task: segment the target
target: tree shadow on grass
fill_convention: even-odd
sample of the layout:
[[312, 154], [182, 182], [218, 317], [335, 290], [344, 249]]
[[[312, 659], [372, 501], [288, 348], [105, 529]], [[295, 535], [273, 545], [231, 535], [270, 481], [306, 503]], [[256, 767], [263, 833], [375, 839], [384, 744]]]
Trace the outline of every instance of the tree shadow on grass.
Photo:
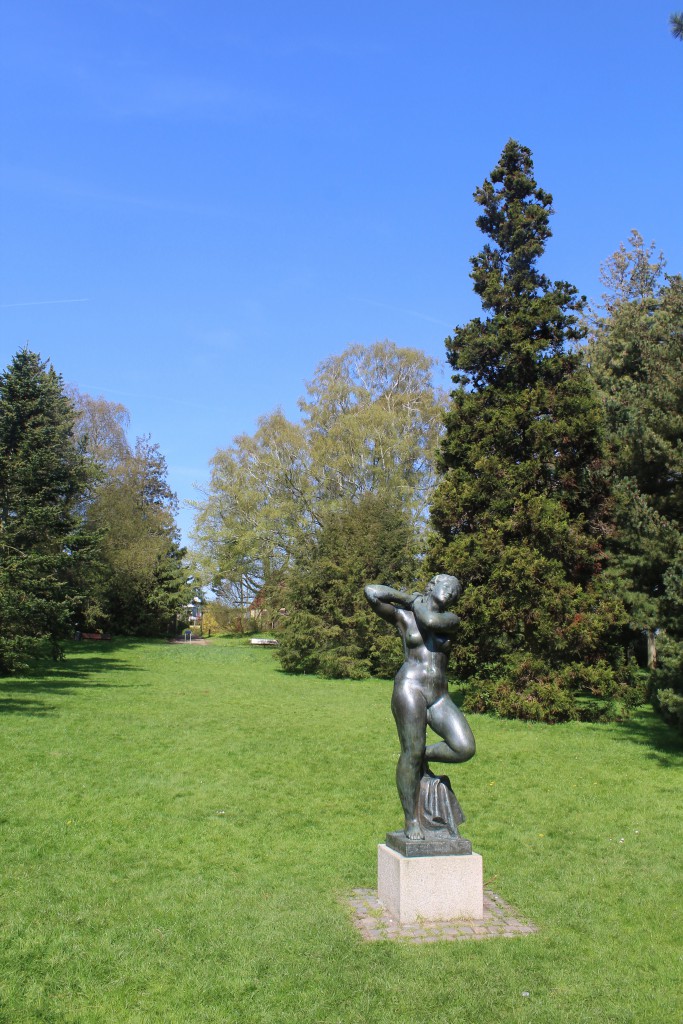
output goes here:
[[683, 737], [677, 731], [662, 720], [653, 709], [642, 709], [630, 719], [613, 726], [617, 739], [649, 748], [645, 756], [656, 761], [663, 767], [683, 767]]
[[[108, 683], [99, 678], [102, 674], [114, 671], [118, 674], [133, 670], [122, 659], [109, 657], [107, 651], [101, 649], [83, 652], [79, 645], [68, 644], [66, 660], [56, 661], [41, 657], [34, 662], [30, 669], [20, 675], [0, 678], [0, 715], [10, 713], [32, 716], [43, 716], [56, 713], [58, 705], [36, 698], [37, 694], [67, 695], [77, 690], [92, 688], [107, 688], [124, 684], [120, 682]], [[117, 651], [138, 645], [140, 641], [118, 640], [106, 646]], [[74, 654], [77, 650], [78, 658], [70, 658], [69, 653]], [[139, 673], [145, 670], [136, 665], [135, 671]]]
[[0, 715], [5, 714], [21, 714], [25, 716], [36, 717], [43, 717], [54, 714], [57, 709], [57, 705], [40, 700], [25, 698], [16, 699], [10, 698], [5, 698], [0, 692]]

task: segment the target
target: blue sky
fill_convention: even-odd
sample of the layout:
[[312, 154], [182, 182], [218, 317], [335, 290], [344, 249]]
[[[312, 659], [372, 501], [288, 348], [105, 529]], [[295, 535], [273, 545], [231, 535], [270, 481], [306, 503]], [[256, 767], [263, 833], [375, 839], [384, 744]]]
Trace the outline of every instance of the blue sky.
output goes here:
[[[468, 277], [469, 257], [481, 247], [472, 193], [492, 168], [509, 136], [533, 149], [538, 183], [554, 195], [553, 233], [542, 269], [597, 297], [599, 265], [635, 228], [665, 251], [671, 272], [683, 272], [683, 43], [672, 38], [667, 21], [678, 0], [578, 0], [572, 5], [520, 0], [343, 3], [140, 0], [28, 0], [3, 4], [0, 129], [0, 364], [3, 368], [24, 343], [51, 360], [66, 381], [129, 407], [132, 434], [150, 433], [168, 458], [170, 482], [183, 500], [194, 496], [193, 483], [208, 480], [208, 459], [237, 433], [253, 431], [257, 417], [280, 405], [290, 417], [317, 362], [353, 343], [387, 339], [444, 357], [443, 336], [480, 311]], [[187, 534], [192, 514], [184, 511], [180, 523]]]

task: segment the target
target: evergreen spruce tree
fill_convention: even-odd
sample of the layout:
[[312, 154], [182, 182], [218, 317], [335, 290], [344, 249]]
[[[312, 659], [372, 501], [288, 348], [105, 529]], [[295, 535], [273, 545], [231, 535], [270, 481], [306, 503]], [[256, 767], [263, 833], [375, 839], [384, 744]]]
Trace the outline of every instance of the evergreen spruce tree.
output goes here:
[[[491, 239], [471, 261], [474, 286], [486, 314], [455, 330], [445, 342], [455, 382], [441, 454], [442, 478], [433, 497], [432, 522], [435, 532], [430, 554], [431, 569], [456, 574], [467, 587], [458, 609], [462, 624], [457, 650], [457, 670], [469, 685], [465, 708], [552, 722], [584, 715], [605, 716], [635, 697], [621, 646], [625, 612], [604, 578], [605, 544], [612, 529], [610, 498], [606, 481], [604, 428], [601, 410], [591, 378], [572, 347], [582, 336], [580, 317], [584, 301], [571, 284], [551, 281], [536, 268], [549, 237], [552, 197], [535, 183], [530, 150], [510, 139], [493, 173], [474, 194], [482, 210], [476, 224]], [[599, 697], [602, 701], [577, 702], [582, 693]]]
[[414, 590], [416, 569], [414, 530], [409, 516], [400, 499], [388, 491], [367, 493], [328, 512], [323, 525], [299, 545], [293, 567], [289, 571], [283, 598], [287, 613], [280, 634], [279, 657], [285, 670], [339, 678], [363, 678], [371, 675], [392, 677], [402, 662], [400, 639], [372, 612], [364, 596], [363, 587], [368, 582], [386, 582]]
[[0, 674], [26, 667], [26, 658], [37, 641], [47, 641], [54, 657], [61, 655], [60, 639], [70, 632], [75, 597], [76, 563], [87, 544], [80, 532], [79, 504], [89, 476], [85, 459], [74, 440], [74, 412], [57, 373], [36, 354], [25, 349], [19, 352], [0, 378]]
[[593, 317], [586, 357], [601, 394], [609, 429], [618, 530], [610, 545], [611, 555], [610, 573], [615, 577], [628, 609], [635, 651], [641, 663], [648, 666], [653, 699], [666, 715], [683, 728], [683, 452], [683, 278], [664, 274], [664, 259], [654, 255], [654, 244], [646, 247], [640, 234], [632, 231], [628, 248], [622, 244], [602, 269], [602, 279], [608, 290], [603, 296], [602, 314]]

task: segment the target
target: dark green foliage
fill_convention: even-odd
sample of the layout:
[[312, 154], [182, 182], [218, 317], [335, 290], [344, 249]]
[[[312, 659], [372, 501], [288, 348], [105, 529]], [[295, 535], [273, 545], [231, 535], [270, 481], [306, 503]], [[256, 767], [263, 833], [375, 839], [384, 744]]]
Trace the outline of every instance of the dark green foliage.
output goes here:
[[536, 185], [530, 151], [511, 139], [491, 176], [474, 194], [483, 211], [476, 224], [492, 239], [472, 261], [474, 287], [487, 314], [457, 329], [446, 343], [455, 383], [441, 455], [442, 478], [433, 497], [432, 522], [435, 531], [429, 559], [432, 570], [457, 574], [467, 588], [459, 606], [462, 628], [456, 650], [457, 670], [468, 686], [465, 708], [548, 721], [566, 720], [582, 713], [577, 697], [586, 693], [602, 699], [592, 714], [611, 715], [617, 704], [635, 699], [620, 643], [625, 611], [604, 576], [605, 543], [612, 529], [610, 499], [606, 477], [603, 416], [590, 375], [570, 346], [583, 335], [579, 320], [584, 301], [568, 282], [551, 282], [536, 267], [550, 233], [551, 196]]
[[679, 12], [670, 14], [670, 27], [672, 33], [675, 39], [683, 40], [683, 12]]
[[633, 231], [628, 249], [622, 245], [603, 268], [603, 280], [610, 289], [604, 297], [604, 315], [595, 318], [586, 355], [600, 388], [611, 439], [618, 530], [611, 543], [611, 570], [629, 611], [633, 648], [641, 663], [652, 670], [650, 683], [655, 703], [672, 720], [680, 719], [679, 705], [683, 699], [683, 523], [683, 279], [664, 275], [662, 257], [653, 260], [653, 246], [644, 247], [642, 237]]
[[322, 529], [300, 546], [294, 565], [289, 574], [284, 600], [287, 610], [278, 651], [283, 668], [288, 671], [322, 675], [329, 678], [362, 678], [372, 675], [393, 676], [403, 659], [400, 638], [374, 615], [364, 597], [363, 588], [366, 583], [386, 582], [413, 590], [416, 570], [412, 524], [399, 500], [384, 492], [371, 492], [328, 513]]
[[60, 641], [71, 629], [81, 562], [87, 557], [89, 546], [80, 529], [79, 505], [89, 476], [84, 455], [74, 441], [74, 410], [63, 389], [61, 378], [36, 354], [24, 348], [0, 377], [0, 674], [26, 666], [26, 657], [38, 641], [47, 641], [54, 657], [61, 656]]
[[119, 574], [111, 574], [106, 581], [104, 600], [105, 613], [103, 619], [107, 627], [127, 636], [161, 636], [174, 634], [187, 624], [183, 617], [184, 609], [192, 595], [192, 589], [187, 584], [186, 551], [172, 539], [162, 552], [157, 554], [144, 574], [127, 580]]

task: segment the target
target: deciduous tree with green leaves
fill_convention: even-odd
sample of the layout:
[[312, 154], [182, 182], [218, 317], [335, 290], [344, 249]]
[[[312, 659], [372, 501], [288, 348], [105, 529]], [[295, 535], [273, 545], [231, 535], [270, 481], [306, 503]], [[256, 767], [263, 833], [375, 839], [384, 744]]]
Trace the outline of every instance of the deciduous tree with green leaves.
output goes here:
[[0, 375], [0, 674], [25, 667], [27, 656], [38, 641], [48, 641], [53, 657], [61, 656], [61, 641], [72, 629], [72, 617], [77, 598], [77, 564], [86, 554], [89, 546], [81, 527], [80, 504], [89, 476], [86, 458], [74, 435], [75, 413], [59, 374], [37, 354], [25, 349], [18, 352], [5, 372]]
[[434, 385], [432, 377], [434, 361], [423, 352], [384, 341], [366, 346], [358, 344], [349, 346], [341, 355], [328, 358], [319, 364], [299, 405], [304, 417], [303, 425], [309, 450], [313, 505], [319, 508], [381, 490], [392, 490], [405, 502], [416, 522], [423, 518], [434, 479], [434, 454], [442, 429], [443, 396]]
[[185, 551], [180, 547], [175, 515], [178, 499], [168, 486], [166, 462], [158, 447], [147, 436], [136, 439], [135, 447], [109, 470], [97, 487], [87, 514], [88, 527], [97, 535], [102, 571], [95, 610], [109, 629], [123, 634], [158, 635], [173, 629], [176, 615], [191, 597], [191, 589], [187, 587], [188, 570], [184, 562]]
[[255, 435], [241, 435], [214, 456], [210, 483], [203, 500], [196, 502], [195, 553], [199, 576], [222, 598], [243, 608], [257, 596], [265, 604], [266, 620], [283, 605], [282, 587], [289, 568], [305, 551], [316, 552], [323, 532], [338, 515], [343, 518], [368, 495], [392, 495], [406, 513], [414, 536], [424, 527], [427, 495], [433, 480], [433, 456], [441, 430], [442, 399], [432, 380], [433, 360], [417, 349], [403, 348], [386, 341], [367, 346], [352, 345], [341, 354], [322, 361], [299, 404], [303, 415], [301, 423], [291, 423], [280, 410], [260, 419]]
[[[482, 211], [476, 223], [490, 240], [472, 260], [471, 276], [485, 313], [459, 328], [445, 341], [455, 383], [440, 458], [441, 477], [432, 502], [433, 537], [429, 560], [432, 570], [456, 574], [466, 585], [459, 607], [462, 626], [456, 649], [456, 668], [468, 689], [465, 708], [554, 722], [583, 715], [608, 716], [636, 697], [622, 651], [624, 609], [604, 575], [606, 543], [613, 529], [607, 474], [604, 423], [594, 383], [572, 346], [583, 336], [580, 318], [584, 301], [570, 283], [550, 281], [537, 267], [551, 233], [552, 196], [536, 185], [531, 150], [510, 139], [492, 173], [474, 195]], [[582, 705], [582, 695], [600, 698]]]
[[262, 598], [262, 610], [268, 621], [282, 604], [280, 588], [284, 572], [291, 561], [294, 544], [302, 531], [310, 527], [313, 521], [312, 485], [310, 471], [310, 454], [302, 426], [289, 422], [280, 410], [260, 418], [255, 434], [237, 436], [229, 447], [218, 450], [211, 463], [211, 480], [203, 499], [194, 503], [197, 512], [193, 529], [195, 569], [199, 577], [225, 603], [248, 615], [248, 607], [259, 594]]
[[91, 560], [86, 578], [80, 610], [80, 624], [86, 628], [101, 627], [119, 633], [153, 635], [167, 632], [175, 626], [176, 615], [191, 597], [184, 549], [180, 548], [175, 516], [178, 500], [167, 484], [166, 461], [158, 446], [147, 437], [138, 437], [133, 448], [127, 439], [128, 411], [121, 405], [73, 390], [72, 396], [77, 412], [76, 429], [91, 469], [90, 485], [82, 500], [83, 524], [94, 541], [95, 557]]

